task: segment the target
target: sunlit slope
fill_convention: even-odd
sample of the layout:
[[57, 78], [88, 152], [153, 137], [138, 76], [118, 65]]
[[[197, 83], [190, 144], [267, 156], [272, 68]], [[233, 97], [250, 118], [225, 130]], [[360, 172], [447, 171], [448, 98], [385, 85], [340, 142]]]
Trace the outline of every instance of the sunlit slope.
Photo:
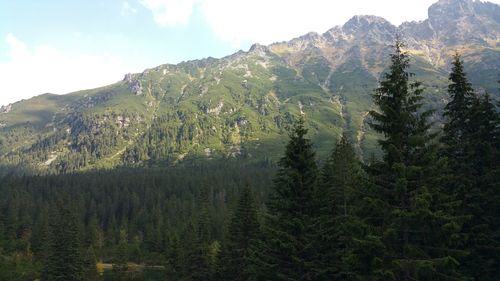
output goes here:
[[[47, 94], [13, 104], [0, 113], [0, 162], [5, 167], [15, 167], [32, 171], [65, 172], [95, 168], [106, 168], [124, 165], [165, 165], [188, 161], [228, 157], [251, 161], [276, 160], [283, 151], [287, 130], [298, 116], [304, 115], [320, 159], [329, 153], [340, 135], [345, 132], [354, 144], [361, 159], [377, 156], [377, 136], [368, 126], [368, 111], [373, 109], [372, 95], [389, 62], [389, 54], [397, 33], [406, 41], [415, 78], [423, 83], [426, 107], [435, 109], [434, 121], [440, 122], [440, 111], [447, 99], [446, 91], [450, 59], [456, 51], [461, 53], [471, 82], [479, 92], [488, 92], [498, 98], [500, 73], [500, 25], [493, 15], [484, 12], [484, 3], [478, 2], [472, 12], [440, 21], [433, 18], [418, 23], [412, 22], [396, 27], [381, 18], [370, 16], [356, 16], [340, 27], [333, 28], [323, 34], [311, 33], [288, 41], [265, 46], [255, 44], [247, 53], [242, 51], [221, 59], [211, 58], [186, 62], [175, 65], [166, 64], [135, 74], [126, 74], [123, 80], [109, 86], [60, 96]], [[446, 4], [451, 1], [441, 1], [430, 8], [429, 15], [446, 13]], [[461, 24], [466, 30], [456, 30], [456, 24]], [[485, 29], [491, 29], [489, 33], [480, 33]]]

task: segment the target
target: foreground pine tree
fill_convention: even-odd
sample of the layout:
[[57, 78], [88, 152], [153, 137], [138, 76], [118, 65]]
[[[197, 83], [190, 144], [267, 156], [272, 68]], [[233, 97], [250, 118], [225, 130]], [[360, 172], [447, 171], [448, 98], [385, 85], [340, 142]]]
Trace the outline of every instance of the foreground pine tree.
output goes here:
[[462, 261], [461, 267], [466, 274], [476, 280], [498, 280], [500, 276], [500, 263], [497, 257], [500, 256], [500, 220], [498, 214], [500, 207], [500, 189], [498, 184], [500, 180], [499, 154], [500, 144], [500, 131], [499, 115], [493, 103], [487, 94], [482, 97], [475, 93], [466, 76], [460, 56], [456, 54], [454, 59], [451, 73], [449, 77], [450, 83], [448, 90], [450, 101], [446, 106], [444, 114], [445, 120], [442, 140], [443, 146], [443, 155], [447, 157], [449, 165], [447, 187], [461, 203], [460, 208], [463, 215], [469, 218], [464, 226], [464, 232], [468, 237], [463, 249], [469, 253]]
[[79, 281], [83, 280], [84, 272], [83, 259], [80, 250], [80, 244], [78, 236], [78, 229], [76, 223], [76, 219], [70, 211], [58, 204], [56, 211], [51, 216], [49, 235], [49, 244], [47, 250], [47, 258], [44, 262], [41, 281]]
[[466, 247], [470, 254], [464, 259], [464, 268], [467, 274], [471, 276], [476, 280], [483, 280], [487, 281], [500, 280], [500, 170], [500, 116], [489, 96], [485, 95], [474, 100], [471, 107], [470, 122], [471, 132], [467, 147], [466, 162], [470, 172], [470, 184], [462, 197], [463, 211], [471, 218], [465, 225], [465, 230], [468, 236]]
[[445, 119], [441, 141], [443, 144], [443, 155], [447, 157], [450, 177], [448, 181], [448, 187], [452, 192], [463, 195], [472, 184], [472, 171], [467, 159], [472, 130], [475, 130], [471, 126], [471, 111], [473, 103], [477, 96], [472, 87], [471, 83], [467, 80], [463, 65], [459, 54], [455, 54], [452, 64], [452, 70], [449, 77], [450, 83], [448, 87], [448, 92], [450, 100], [445, 107], [443, 115]]
[[258, 280], [314, 280], [314, 271], [317, 252], [313, 249], [314, 243], [315, 219], [318, 214], [318, 208], [315, 196], [315, 190], [317, 185], [318, 169], [315, 160], [315, 155], [310, 140], [305, 137], [307, 131], [304, 126], [304, 120], [300, 119], [291, 133], [289, 142], [286, 148], [285, 156], [279, 161], [279, 169], [275, 179], [273, 192], [268, 204], [268, 214], [263, 228], [264, 232], [264, 240], [260, 244], [257, 252]]
[[410, 81], [409, 56], [402, 50], [403, 44], [397, 40], [394, 52], [391, 56], [391, 66], [381, 82], [374, 97], [378, 110], [371, 112], [372, 122], [371, 127], [384, 136], [379, 142], [383, 152], [383, 160], [370, 166], [370, 171], [375, 197], [373, 202], [378, 202], [380, 210], [374, 213], [372, 221], [384, 245], [384, 254], [380, 258], [380, 267], [370, 280], [447, 280], [461, 277], [457, 272], [458, 263], [457, 258], [458, 252], [453, 251], [453, 245], [459, 237], [461, 223], [453, 214], [453, 203], [441, 186], [443, 170], [442, 161], [436, 157], [436, 148], [428, 131], [430, 126], [427, 120], [430, 112], [421, 110], [422, 90], [419, 83]]
[[332, 154], [327, 160], [322, 170], [320, 188], [318, 195], [321, 203], [321, 210], [320, 221], [318, 225], [320, 229], [317, 248], [321, 256], [321, 262], [318, 269], [318, 279], [325, 280], [356, 280], [356, 272], [361, 265], [358, 260], [353, 260], [355, 242], [364, 232], [365, 227], [356, 213], [361, 204], [360, 199], [362, 195], [363, 175], [358, 159], [352, 146], [344, 134], [337, 144]]
[[209, 211], [210, 199], [210, 191], [207, 186], [203, 186], [197, 199], [197, 204], [199, 207], [198, 215], [196, 219], [188, 224], [182, 233], [180, 240], [181, 246], [179, 250], [179, 255], [180, 261], [178, 265], [180, 272], [181, 280], [200, 281], [210, 281], [213, 275], [213, 270], [210, 258], [210, 246], [213, 241], [211, 227], [212, 227], [212, 223]]
[[235, 281], [244, 281], [253, 280], [254, 272], [253, 264], [252, 260], [254, 247], [256, 241], [259, 237], [260, 229], [257, 212], [250, 187], [246, 186], [241, 193], [238, 204], [233, 217], [229, 226], [227, 241], [224, 246], [220, 263], [221, 271], [221, 276], [220, 280]]

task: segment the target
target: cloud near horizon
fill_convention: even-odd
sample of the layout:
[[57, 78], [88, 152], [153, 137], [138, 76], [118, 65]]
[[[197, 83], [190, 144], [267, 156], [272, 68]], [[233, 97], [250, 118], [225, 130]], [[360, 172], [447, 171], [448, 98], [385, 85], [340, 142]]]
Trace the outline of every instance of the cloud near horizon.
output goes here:
[[121, 15], [124, 16], [132, 15], [137, 13], [137, 9], [132, 6], [128, 1], [124, 1], [123, 3], [122, 1], [121, 11]]
[[141, 0], [140, 2], [143, 6], [151, 11], [153, 15], [155, 22], [161, 26], [167, 27], [165, 26], [174, 27], [180, 25], [185, 25], [189, 22], [194, 6], [201, 0]]
[[80, 54], [69, 54], [49, 46], [43, 45], [31, 47], [10, 33], [5, 38], [8, 48], [8, 60], [0, 62], [0, 76], [3, 80], [0, 98], [0, 105], [4, 105], [44, 93], [63, 94], [79, 90], [98, 87], [118, 81], [130, 70], [122, 59], [108, 55]]
[[[235, 0], [141, 0], [141, 4], [152, 12], [155, 22], [163, 27], [174, 27], [189, 24], [195, 9], [200, 12], [215, 34], [235, 47], [239, 47], [244, 42], [268, 44], [278, 41], [288, 40], [312, 31], [319, 32], [324, 32], [330, 28], [342, 24], [355, 15], [363, 14], [380, 16], [385, 18], [395, 25], [407, 20], [424, 20], [427, 16], [427, 8], [437, 0], [388, 0], [372, 1], [358, 0], [342, 1], [320, 0], [255, 0], [251, 1]], [[388, 5], [395, 8], [387, 9]], [[405, 13], [401, 12], [404, 7]]]

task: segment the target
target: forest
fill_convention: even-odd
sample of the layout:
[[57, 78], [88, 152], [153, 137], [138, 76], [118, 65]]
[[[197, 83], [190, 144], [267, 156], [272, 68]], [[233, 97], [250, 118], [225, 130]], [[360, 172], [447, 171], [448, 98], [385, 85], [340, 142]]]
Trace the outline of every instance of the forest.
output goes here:
[[[188, 162], [165, 167], [125, 168], [46, 175], [7, 174], [0, 181], [0, 280], [82, 281], [87, 280], [146, 280], [223, 281], [274, 280], [278, 281], [377, 280], [461, 280], [500, 281], [500, 104], [487, 94], [475, 91], [467, 78], [460, 55], [454, 55], [449, 76], [448, 100], [443, 112], [442, 124], [430, 123], [434, 112], [423, 104], [423, 87], [409, 70], [410, 58], [402, 42], [396, 41], [390, 57], [391, 63], [373, 94], [375, 109], [370, 112], [370, 127], [380, 134], [379, 145], [381, 157], [360, 161], [348, 132], [340, 136], [328, 159], [318, 159], [305, 122], [307, 115], [296, 117], [281, 159], [276, 164], [269, 160], [250, 163], [236, 159]], [[145, 274], [158, 271], [156, 278]]]

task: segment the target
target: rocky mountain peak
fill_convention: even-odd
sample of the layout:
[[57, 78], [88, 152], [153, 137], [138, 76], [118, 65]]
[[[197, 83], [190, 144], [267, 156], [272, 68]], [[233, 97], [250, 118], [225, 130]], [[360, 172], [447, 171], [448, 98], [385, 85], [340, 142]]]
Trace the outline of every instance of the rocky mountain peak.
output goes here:
[[6, 113], [10, 112], [12, 108], [12, 104], [7, 104], [9, 105], [0, 106], [0, 114], [5, 113]]
[[442, 18], [453, 19], [457, 19], [463, 16], [474, 15], [474, 0], [440, 0], [429, 7], [428, 11], [428, 15], [430, 20], [434, 20]]
[[375, 30], [388, 30], [392, 31], [396, 28], [389, 22], [381, 17], [369, 15], [357, 15], [353, 17], [343, 25], [343, 30], [349, 33], [367, 32]]
[[315, 32], [310, 32], [304, 35], [299, 37], [300, 39], [312, 41], [318, 41], [322, 39], [321, 35]]
[[417, 40], [432, 40], [436, 39], [445, 45], [475, 44], [484, 45], [489, 45], [488, 40], [498, 40], [500, 37], [500, 5], [488, 2], [468, 0], [441, 0], [430, 6], [428, 10], [428, 19], [421, 22], [407, 22], [402, 24], [399, 28], [403, 33]]
[[252, 45], [249, 50], [249, 53], [253, 53], [258, 55], [260, 56], [264, 56], [269, 53], [269, 49], [267, 46], [259, 44], [260, 43], [256, 43]]
[[293, 39], [289, 41], [274, 43], [269, 46], [269, 50], [273, 51], [277, 49], [285, 48], [293, 52], [298, 52], [316, 50], [327, 41], [322, 35], [315, 32], [309, 32], [309, 33]]
[[365, 15], [359, 15], [353, 17], [342, 26], [342, 33], [348, 36], [348, 37], [353, 36], [358, 40], [362, 40], [367, 42], [370, 44], [376, 44], [380, 43], [385, 44], [394, 40], [394, 37], [397, 32], [397, 27], [393, 25], [388, 21], [382, 17]]
[[464, 17], [469, 17], [475, 15], [474, 6], [474, 2], [471, 0], [441, 0], [436, 3], [430, 6], [428, 10], [428, 15], [429, 21], [433, 28], [438, 30], [447, 29], [448, 26], [454, 22], [460, 20]]
[[488, 24], [492, 22], [500, 23], [500, 5], [489, 2], [476, 1], [470, 0], [441, 0], [430, 6], [428, 10], [428, 17], [431, 24], [434, 28], [443, 29], [449, 28], [451, 23], [466, 22], [478, 24]]

